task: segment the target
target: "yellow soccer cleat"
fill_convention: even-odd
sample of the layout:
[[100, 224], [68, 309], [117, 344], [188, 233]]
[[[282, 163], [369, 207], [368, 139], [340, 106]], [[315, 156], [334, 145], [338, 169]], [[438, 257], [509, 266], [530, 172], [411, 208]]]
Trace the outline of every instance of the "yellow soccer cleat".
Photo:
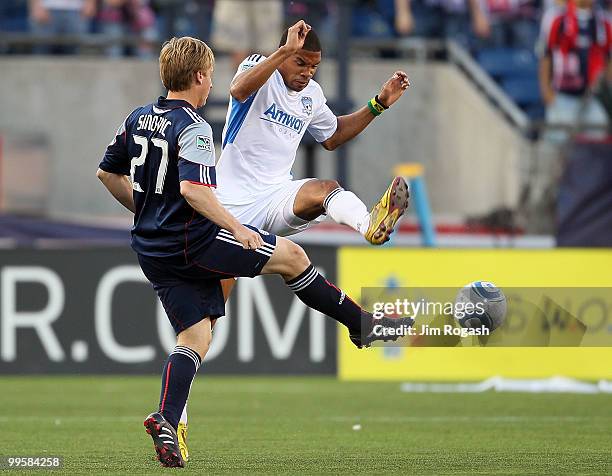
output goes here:
[[177, 431], [178, 441], [180, 452], [182, 457], [185, 462], [189, 462], [189, 453], [187, 445], [187, 432], [188, 428], [186, 424], [182, 422], [179, 422]]
[[395, 177], [390, 185], [377, 204], [372, 209], [370, 213], [370, 224], [365, 235], [366, 240], [374, 245], [381, 245], [388, 241], [393, 230], [400, 217], [404, 214], [409, 202], [409, 196], [408, 187], [405, 181], [402, 177]]

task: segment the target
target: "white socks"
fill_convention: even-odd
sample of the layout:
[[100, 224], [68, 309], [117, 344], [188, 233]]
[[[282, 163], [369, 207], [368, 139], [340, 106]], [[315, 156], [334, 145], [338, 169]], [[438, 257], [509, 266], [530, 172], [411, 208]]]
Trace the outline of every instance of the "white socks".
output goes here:
[[185, 424], [186, 426], [187, 424], [187, 402], [184, 407], [180, 418], [180, 422]]
[[327, 213], [335, 222], [349, 226], [363, 235], [366, 233], [370, 223], [369, 213], [365, 205], [353, 192], [347, 191], [341, 188], [337, 188], [330, 193], [324, 201], [323, 205]]

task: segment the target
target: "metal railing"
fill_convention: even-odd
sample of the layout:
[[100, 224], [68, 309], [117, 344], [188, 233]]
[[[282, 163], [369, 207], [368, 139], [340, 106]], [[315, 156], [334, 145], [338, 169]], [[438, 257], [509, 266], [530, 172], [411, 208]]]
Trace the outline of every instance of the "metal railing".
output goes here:
[[31, 33], [18, 33], [0, 32], [0, 49], [8, 50], [12, 48], [29, 48], [34, 49], [39, 46], [64, 47], [75, 47], [90, 51], [95, 54], [104, 54], [105, 49], [112, 46], [125, 46], [132, 47], [140, 45], [144, 42], [142, 37], [135, 35], [124, 35], [120, 37], [101, 33], [77, 35], [72, 34], [66, 35], [43, 35]]

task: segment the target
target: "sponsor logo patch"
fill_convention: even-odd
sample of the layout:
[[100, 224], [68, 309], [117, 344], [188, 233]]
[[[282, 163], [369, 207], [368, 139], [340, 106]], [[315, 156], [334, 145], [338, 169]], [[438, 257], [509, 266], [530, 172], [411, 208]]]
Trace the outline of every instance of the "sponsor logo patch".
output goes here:
[[212, 140], [211, 138], [206, 136], [198, 135], [196, 138], [196, 148], [199, 150], [203, 150], [211, 152], [212, 150]]

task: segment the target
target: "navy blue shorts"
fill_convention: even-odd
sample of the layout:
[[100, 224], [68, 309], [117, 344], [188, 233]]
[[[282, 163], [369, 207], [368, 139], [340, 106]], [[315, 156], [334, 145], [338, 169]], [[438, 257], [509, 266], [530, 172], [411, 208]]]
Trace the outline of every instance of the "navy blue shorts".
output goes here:
[[264, 246], [256, 250], [247, 250], [226, 230], [220, 229], [210, 244], [198, 250], [189, 250], [186, 256], [168, 257], [156, 257], [137, 254], [141, 268], [157, 293], [176, 334], [186, 329], [207, 317], [217, 318], [225, 314], [224, 300], [220, 280], [235, 277], [253, 277], [259, 275], [262, 269], [272, 255], [276, 245], [276, 236], [246, 224], [250, 228], [259, 232], [264, 242]]

